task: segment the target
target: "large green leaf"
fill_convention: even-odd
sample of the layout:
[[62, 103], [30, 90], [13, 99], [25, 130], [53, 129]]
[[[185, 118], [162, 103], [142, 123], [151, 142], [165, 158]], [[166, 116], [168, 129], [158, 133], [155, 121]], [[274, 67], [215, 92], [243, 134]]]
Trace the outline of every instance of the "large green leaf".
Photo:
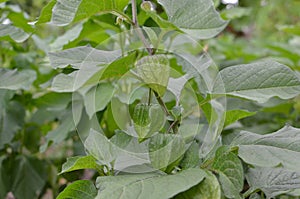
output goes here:
[[16, 42], [20, 42], [19, 43], [23, 42], [27, 39], [28, 39], [30, 35], [29, 34], [25, 32], [21, 29], [9, 24], [0, 24], [0, 40], [6, 40], [6, 38], [11, 39]]
[[228, 151], [228, 147], [224, 146], [223, 146], [217, 150], [215, 158], [213, 165], [212, 164], [213, 169], [217, 171], [219, 175], [219, 180], [221, 184], [222, 188], [223, 191], [226, 197], [236, 199], [241, 197], [238, 193], [242, 191], [244, 183], [244, 175], [243, 168], [242, 164], [237, 155], [232, 152]]
[[113, 13], [118, 15], [122, 14], [122, 11], [128, 3], [128, 0], [52, 0], [43, 10], [39, 19], [37, 23], [42, 23], [49, 22], [54, 25], [63, 26], [70, 24], [71, 22], [75, 22], [91, 16], [98, 13], [102, 14], [107, 13]]
[[96, 187], [95, 186], [91, 181], [87, 180], [78, 180], [66, 187], [63, 192], [60, 193], [56, 199], [67, 199], [65, 198], [72, 199], [93, 199], [96, 197], [97, 193]]
[[250, 190], [254, 191], [258, 189], [262, 190], [266, 195], [268, 199], [272, 198], [283, 193], [286, 193], [292, 190], [300, 188], [300, 173], [280, 168], [251, 168], [247, 171], [246, 176], [247, 180], [250, 186]]
[[163, 175], [156, 173], [151, 173], [132, 175], [124, 175], [116, 176], [98, 177], [96, 184], [99, 190], [96, 198], [99, 199], [118, 199], [121, 197], [124, 199], [130, 199], [134, 198], [139, 199], [151, 199], [155, 198], [164, 199], [168, 199], [174, 196], [179, 193], [184, 191], [200, 183], [206, 176], [205, 171], [198, 169], [189, 169], [173, 175]]
[[16, 198], [36, 198], [41, 192], [43, 188], [46, 183], [47, 172], [46, 167], [46, 162], [40, 160], [35, 158], [22, 156], [17, 156], [14, 158], [8, 158], [2, 162], [3, 164], [1, 170], [2, 175], [1, 176], [4, 183], [5, 181], [6, 190], [1, 189], [1, 192], [12, 192]]
[[53, 144], [51, 143], [56, 144], [61, 142], [65, 139], [66, 139], [70, 132], [75, 130], [76, 126], [78, 123], [82, 113], [83, 106], [81, 102], [79, 101], [74, 101], [73, 104], [73, 110], [70, 106], [66, 111], [65, 110], [59, 118], [61, 122], [58, 127], [53, 130], [48, 132], [46, 136], [46, 142], [40, 147], [40, 151], [43, 152], [47, 149], [48, 145]]
[[28, 90], [36, 78], [36, 74], [34, 71], [30, 70], [25, 70], [21, 71], [5, 69], [4, 68], [0, 68], [0, 89], [5, 89], [14, 90], [23, 89]]
[[81, 46], [83, 47], [78, 47], [70, 49], [65, 50], [60, 52], [51, 52], [49, 53], [49, 57], [52, 67], [57, 68], [64, 68], [70, 65], [74, 68], [77, 69], [87, 66], [92, 66], [105, 65], [110, 63], [115, 60], [121, 56], [121, 52], [120, 50], [110, 51], [99, 50], [91, 47], [85, 46]]
[[97, 159], [98, 162], [103, 165], [110, 165], [116, 158], [116, 150], [114, 147], [113, 143], [104, 135], [103, 134], [92, 129], [91, 129], [89, 135], [85, 141], [84, 145], [90, 155]]
[[168, 20], [182, 30], [187, 33], [199, 39], [204, 39], [211, 38], [215, 36], [223, 30], [227, 24], [227, 22], [223, 20], [215, 9], [212, 0], [183, 0], [179, 1], [169, 0], [157, 0], [165, 9], [169, 19]]
[[93, 156], [89, 155], [87, 156], [78, 156], [67, 158], [67, 162], [64, 163], [62, 167], [62, 171], [58, 174], [60, 174], [72, 171], [83, 169], [97, 169], [98, 167], [96, 161], [96, 160]]
[[[7, 102], [3, 102], [8, 99], [4, 99], [9, 95], [11, 95], [5, 91], [0, 89], [0, 94], [0, 98], [3, 104], [4, 105], [0, 104], [0, 149], [2, 149], [3, 148], [5, 144], [12, 144], [9, 142], [11, 142], [17, 132], [22, 128], [24, 124], [25, 110], [18, 102], [13, 101]], [[1, 96], [4, 93], [5, 96]]]
[[209, 172], [207, 172], [207, 175], [205, 179], [201, 183], [182, 193], [173, 198], [175, 199], [221, 199], [221, 189], [218, 180], [215, 175]]
[[233, 140], [232, 145], [235, 145], [239, 147], [239, 151], [238, 153], [239, 157], [243, 159], [247, 163], [263, 167], [272, 167], [281, 166], [285, 168], [300, 171], [300, 159], [296, 158], [300, 156], [300, 129], [295, 128], [287, 126], [278, 131], [270, 134], [262, 135], [257, 134], [245, 131], [240, 132], [240, 134]]
[[297, 96], [300, 92], [300, 80], [292, 70], [286, 66], [282, 64], [270, 60], [268, 61], [262, 61], [254, 63], [249, 64], [239, 65], [228, 67], [224, 69], [220, 72], [220, 75], [215, 84], [214, 92], [217, 94], [222, 93], [224, 89], [223, 86], [225, 86], [226, 94], [230, 95], [244, 98], [257, 101], [257, 102], [261, 103], [265, 102], [269, 99], [276, 96], [284, 99], [288, 99]]

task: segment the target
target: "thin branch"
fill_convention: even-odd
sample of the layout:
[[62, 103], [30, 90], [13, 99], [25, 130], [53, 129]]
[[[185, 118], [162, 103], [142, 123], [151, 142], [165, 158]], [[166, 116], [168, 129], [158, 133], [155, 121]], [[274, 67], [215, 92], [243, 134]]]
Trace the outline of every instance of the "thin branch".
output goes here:
[[[143, 33], [141, 28], [139, 26], [137, 18], [137, 7], [136, 0], [131, 0], [132, 10], [132, 18], [134, 30], [135, 30], [138, 36], [141, 40], [146, 48], [150, 56], [155, 54], [155, 50], [151, 47], [151, 45], [148, 41]], [[153, 91], [159, 104], [160, 104], [164, 111], [167, 116], [171, 115], [170, 114], [168, 110], [168, 109], [165, 104], [161, 98], [158, 94], [157, 92]]]
[[151, 46], [146, 38], [143, 33], [140, 27], [139, 26], [137, 16], [137, 11], [136, 0], [131, 0], [132, 10], [132, 19], [133, 25], [138, 37], [140, 38], [147, 50], [150, 55], [153, 55], [155, 53], [153, 48]]
[[149, 88], [148, 99], [148, 106], [150, 106], [151, 102], [152, 94], [152, 90], [153, 89]]
[[163, 109], [163, 110], [167, 116], [171, 115], [168, 109], [162, 99], [157, 92], [153, 91], [158, 102], [160, 104]]
[[135, 0], [131, 0], [132, 10], [132, 21], [134, 26], [138, 26], [137, 14], [137, 10], [136, 1]]
[[166, 134], [170, 133], [171, 129], [173, 129], [173, 133], [176, 134], [177, 132], [177, 126], [179, 122], [178, 120], [174, 121], [173, 121], [166, 132]]

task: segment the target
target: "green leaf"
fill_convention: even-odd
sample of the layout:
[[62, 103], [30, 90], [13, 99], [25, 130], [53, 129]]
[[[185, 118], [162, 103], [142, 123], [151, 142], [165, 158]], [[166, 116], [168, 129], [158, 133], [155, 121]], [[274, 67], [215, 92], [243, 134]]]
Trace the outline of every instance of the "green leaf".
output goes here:
[[89, 47], [76, 47], [78, 48], [69, 49], [61, 52], [55, 53], [49, 53], [51, 63], [54, 68], [64, 68], [70, 65], [76, 69], [80, 69], [66, 75], [62, 73], [58, 75], [53, 79], [52, 86], [51, 90], [58, 92], [73, 92], [85, 85], [94, 85], [98, 83], [103, 73], [105, 65], [109, 64], [115, 60], [121, 55], [119, 50], [113, 51], [107, 51], [99, 50]]
[[34, 71], [30, 70], [25, 70], [21, 71], [5, 69], [6, 68], [0, 68], [0, 89], [4, 89], [15, 90], [22, 89], [29, 90], [32, 84], [36, 78], [36, 74]]
[[240, 132], [238, 136], [234, 139], [231, 145], [234, 146], [238, 146], [239, 148], [238, 154], [241, 159], [247, 163], [250, 164], [262, 167], [272, 167], [281, 166], [285, 168], [293, 170], [300, 171], [300, 160], [294, 157], [300, 156], [300, 149], [299, 145], [300, 141], [300, 129], [295, 128], [287, 126], [278, 131], [270, 134], [262, 135], [257, 134], [245, 131]]
[[52, 67], [56, 69], [57, 68], [64, 68], [70, 65], [74, 68], [76, 69], [80, 69], [81, 67], [106, 65], [112, 62], [121, 56], [121, 52], [120, 50], [110, 51], [99, 50], [91, 47], [85, 46], [80, 46], [82, 47], [78, 47], [70, 49], [69, 49], [59, 52], [51, 52], [49, 53], [49, 57]]
[[5, 158], [5, 156], [1, 156], [0, 159], [0, 190], [1, 190], [0, 194], [0, 198], [5, 198], [7, 191], [7, 187], [6, 189], [7, 184], [5, 183], [3, 178], [2, 176], [3, 166], [3, 162]]
[[89, 118], [93, 118], [92, 117], [96, 112], [104, 110], [107, 105], [110, 101], [113, 96], [114, 92], [114, 86], [110, 83], [100, 83], [100, 84], [93, 87], [87, 91], [84, 95], [84, 102], [87, 114], [88, 114]]
[[191, 145], [189, 147], [184, 155], [184, 156], [180, 164], [180, 166], [184, 169], [193, 168], [199, 166], [200, 161], [199, 152], [199, 144], [195, 141], [193, 141]]
[[48, 22], [51, 20], [52, 14], [52, 10], [55, 5], [57, 2], [57, 0], [52, 0], [50, 1], [49, 1], [47, 5], [43, 7], [40, 15], [38, 21], [35, 22], [36, 25]]
[[263, 191], [268, 199], [273, 198], [281, 194], [286, 193], [295, 189], [299, 189], [300, 187], [300, 173], [280, 168], [251, 168], [247, 171], [246, 176], [247, 180], [250, 186], [250, 190], [255, 191], [253, 190], [259, 189]]
[[89, 135], [85, 141], [84, 145], [90, 155], [97, 159], [98, 162], [103, 165], [110, 165], [116, 158], [116, 151], [113, 144], [106, 136], [92, 129], [91, 129]]
[[229, 9], [224, 9], [221, 14], [221, 15], [224, 19], [229, 20], [243, 17], [244, 16], [249, 16], [251, 13], [251, 9], [247, 8], [237, 7]]
[[167, 20], [164, 19], [159, 16], [156, 12], [143, 9], [146, 13], [147, 20], [149, 16], [150, 17], [158, 24], [160, 28], [169, 29], [173, 29], [179, 31], [181, 30], [172, 23]]
[[93, 199], [96, 197], [97, 193], [97, 191], [94, 184], [90, 181], [86, 180], [78, 180], [71, 184], [66, 187], [63, 192], [60, 193], [56, 199], [67, 199], [65, 198], [72, 199]]
[[101, 79], [114, 78], [120, 78], [127, 72], [128, 72], [133, 65], [135, 61], [136, 57], [136, 53], [132, 53], [124, 57], [121, 57], [121, 58], [114, 61], [105, 68], [101, 77]]
[[53, 130], [48, 132], [46, 136], [46, 142], [40, 148], [40, 152], [44, 152], [47, 148], [49, 144], [56, 144], [61, 142], [68, 137], [69, 133], [75, 129], [79, 121], [78, 120], [80, 119], [83, 107], [81, 102], [79, 101], [74, 101], [73, 103], [73, 107], [69, 107], [65, 112], [63, 112], [62, 116], [59, 118], [61, 122], [58, 127]]
[[164, 55], [154, 55], [152, 56], [146, 56], [140, 59], [136, 64], [137, 72], [139, 76], [143, 81], [147, 85], [161, 96], [163, 96], [166, 90], [167, 85], [168, 85], [170, 70], [169, 62], [168, 58]]
[[244, 176], [243, 167], [241, 162], [237, 155], [230, 151], [229, 150], [227, 146], [221, 146], [216, 152], [215, 158], [212, 166], [214, 170], [216, 170], [219, 175], [219, 180], [223, 191], [225, 196], [229, 198], [235, 198], [233, 199], [241, 198], [240, 194], [238, 194], [242, 191], [244, 183]]
[[201, 183], [182, 193], [181, 193], [173, 198], [175, 199], [221, 199], [221, 189], [218, 180], [215, 175], [209, 172], [206, 172], [207, 176], [205, 178]]
[[184, 0], [180, 1], [166, 0], [158, 0], [158, 2], [164, 7], [169, 19], [168, 20], [182, 30], [187, 33], [199, 39], [206, 39], [214, 37], [218, 34], [224, 29], [227, 24], [227, 22], [223, 20], [215, 9], [212, 0]]
[[251, 194], [249, 197], [249, 199], [263, 199], [262, 196], [257, 193], [253, 193], [255, 194]]
[[290, 33], [296, 35], [300, 35], [300, 29], [298, 25], [278, 25], [277, 28], [282, 31], [288, 33]]
[[84, 86], [89, 84], [90, 81], [90, 84], [94, 85], [99, 82], [99, 80], [103, 71], [103, 67], [91, 66], [86, 66], [84, 67], [83, 67], [79, 70], [71, 73], [67, 75], [62, 73], [54, 77], [51, 87], [51, 90], [57, 92], [73, 92], [78, 90]]
[[77, 25], [73, 27], [68, 30], [62, 35], [56, 38], [56, 39], [50, 46], [52, 50], [60, 50], [66, 45], [78, 38], [80, 36], [81, 32], [83, 29], [83, 23], [78, 23]]
[[[21, 29], [9, 24], [0, 24], [0, 40], [9, 40], [11, 39], [16, 42], [21, 43], [28, 39], [30, 35], [29, 34], [25, 32]], [[7, 38], [9, 39], [6, 39]]]
[[[219, 69], [214, 65], [212, 60], [208, 55], [207, 53], [201, 53], [201, 55], [200, 56], [196, 56], [189, 53], [187, 53], [189, 48], [183, 48], [174, 46], [176, 47], [173, 47], [176, 51], [178, 55], [175, 56], [177, 61], [179, 65], [182, 65], [182, 70], [188, 74], [184, 75], [188, 78], [189, 78], [193, 77], [196, 82], [201, 93], [204, 97], [206, 96], [209, 91], [211, 91], [214, 82], [219, 72]], [[200, 44], [198, 44], [194, 44], [196, 45], [202, 49], [204, 47], [198, 46]], [[179, 40], [180, 43], [180, 37], [177, 38], [175, 38], [175, 40]]]
[[254, 100], [260, 103], [266, 102], [269, 99], [276, 96], [284, 99], [288, 99], [297, 96], [300, 92], [300, 80], [292, 70], [286, 66], [282, 64], [270, 60], [268, 61], [262, 61], [254, 63], [249, 64], [239, 65], [228, 67], [222, 70], [217, 80], [215, 85], [214, 92], [217, 94], [224, 91], [223, 85], [225, 88], [226, 94], [247, 99]]
[[[2, 149], [3, 148], [5, 144], [12, 144], [9, 142], [11, 142], [17, 132], [22, 128], [24, 124], [25, 110], [20, 104], [14, 101], [9, 101], [11, 102], [3, 102], [5, 103], [3, 107], [2, 108], [0, 104], [0, 149]], [[1, 101], [3, 100], [10, 95], [10, 93], [6, 93], [5, 91], [0, 89], [0, 97]]]
[[95, 170], [100, 166], [97, 166], [96, 161], [96, 160], [93, 156], [89, 155], [87, 156], [78, 156], [67, 158], [67, 162], [64, 163], [62, 167], [62, 171], [58, 175], [68, 172], [83, 169], [95, 169]]
[[52, 0], [43, 10], [39, 19], [37, 23], [42, 23], [49, 22], [54, 25], [63, 26], [70, 24], [72, 22], [76, 22], [83, 19], [88, 18], [96, 14], [100, 14], [111, 13], [118, 15], [123, 15], [122, 11], [129, 2], [126, 0], [62, 0], [56, 1], [58, 0]]
[[182, 158], [185, 151], [185, 143], [182, 137], [178, 135], [166, 134], [158, 134], [150, 138], [149, 147], [149, 154], [152, 166], [157, 169], [164, 171], [166, 170], [168, 166], [172, 168], [172, 163], [174, 164], [175, 163]]
[[151, 199], [156, 198], [163, 199], [167, 199], [172, 197], [179, 193], [184, 191], [198, 184], [206, 177], [206, 173], [202, 170], [198, 169], [189, 169], [173, 175], [161, 175], [157, 173], [149, 173], [133, 175], [125, 175], [115, 176], [99, 177], [97, 178], [96, 185], [99, 190], [96, 198], [99, 199], [118, 199], [122, 196], [123, 199], [141, 198], [146, 199]]
[[225, 121], [224, 126], [225, 127], [237, 121], [246, 117], [252, 116], [253, 115], [257, 113], [255, 112], [251, 112], [244, 110], [230, 110], [226, 111], [226, 117]]
[[35, 104], [39, 109], [44, 108], [48, 111], [56, 110], [59, 111], [67, 109], [68, 104], [72, 101], [72, 95], [69, 93], [59, 93], [49, 92], [51, 93], [46, 93], [46, 94], [38, 98], [34, 101]]
[[28, 33], [32, 33], [34, 30], [33, 26], [31, 26], [28, 22], [27, 17], [28, 19], [27, 13], [15, 10], [13, 7], [14, 6], [7, 6], [7, 7], [9, 10], [9, 12], [7, 16], [5, 17], [10, 20], [11, 24], [17, 28], [19, 28], [24, 31]]
[[[7, 192], [11, 191], [16, 198], [37, 198], [42, 191], [46, 183], [47, 173], [46, 166], [46, 162], [40, 160], [32, 157], [27, 157], [19, 155], [14, 158], [8, 158], [1, 163], [3, 163], [1, 167], [2, 178], [5, 183]], [[1, 193], [6, 191], [1, 189]]]
[[187, 75], [182, 76], [178, 78], [174, 78], [170, 77], [169, 80], [167, 89], [174, 94], [176, 98], [176, 101], [179, 102], [182, 90], [183, 90], [185, 85], [192, 77], [192, 76], [185, 74]]

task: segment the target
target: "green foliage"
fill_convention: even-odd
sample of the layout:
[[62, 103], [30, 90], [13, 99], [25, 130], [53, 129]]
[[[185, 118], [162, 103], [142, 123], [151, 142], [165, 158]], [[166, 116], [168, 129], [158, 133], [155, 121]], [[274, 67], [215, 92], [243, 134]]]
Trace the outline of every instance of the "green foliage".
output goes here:
[[141, 58], [143, 59], [138, 60], [137, 65], [136, 63], [137, 72], [140, 77], [147, 85], [161, 96], [163, 96], [166, 90], [167, 85], [169, 80], [169, 76], [170, 70], [168, 58], [162, 55], [154, 55], [152, 56], [148, 56]]
[[193, 187], [187, 191], [174, 197], [176, 199], [195, 199], [199, 198], [210, 199], [210, 198], [219, 199], [221, 198], [221, 189], [218, 180], [215, 175], [209, 172], [207, 172], [207, 174], [204, 180], [204, 181]]
[[[300, 39], [297, 0], [281, 1], [240, 0], [239, 5], [226, 5], [216, 0], [159, 0], [155, 1], [117, 0], [95, 0], [7, 1], [0, 1], [0, 191], [0, 198], [72, 198], [76, 199], [97, 198], [141, 198], [145, 199], [160, 198], [164, 199], [199, 198], [215, 199], [228, 198], [300, 198], [300, 153], [299, 97], [300, 91]], [[38, 17], [37, 10], [41, 10]]]
[[58, 195], [57, 199], [72, 198], [80, 198], [93, 199], [97, 195], [97, 191], [94, 185], [91, 181], [84, 180], [80, 180], [71, 184], [62, 192]]
[[[98, 194], [96, 198], [102, 199], [103, 198], [108, 198], [117, 199], [121, 197], [130, 199], [138, 197], [147, 199], [154, 198], [170, 198], [178, 193], [182, 192], [190, 188], [199, 183], [205, 178], [206, 174], [203, 170], [199, 169], [189, 169], [173, 175], [169, 175], [156, 173], [150, 173], [130, 175], [108, 176], [98, 177], [96, 184], [99, 190]], [[160, 188], [164, 186], [164, 189]]]
[[237, 155], [230, 151], [227, 150], [229, 149], [225, 146], [221, 146], [216, 152], [215, 159], [213, 163], [212, 168], [218, 172], [219, 178], [220, 183], [225, 196], [229, 198], [241, 198], [239, 194], [243, 188], [244, 180], [244, 175], [242, 163], [239, 159]]
[[281, 165], [281, 167], [297, 171], [299, 170], [299, 160], [294, 158], [299, 154], [299, 148], [293, 144], [299, 142], [299, 129], [294, 128], [290, 127], [285, 127], [274, 133], [272, 133], [265, 135], [260, 135], [249, 132], [243, 131], [239, 133], [232, 143], [234, 145], [238, 145], [239, 149], [239, 156], [246, 162], [253, 165], [262, 166], [275, 167]]

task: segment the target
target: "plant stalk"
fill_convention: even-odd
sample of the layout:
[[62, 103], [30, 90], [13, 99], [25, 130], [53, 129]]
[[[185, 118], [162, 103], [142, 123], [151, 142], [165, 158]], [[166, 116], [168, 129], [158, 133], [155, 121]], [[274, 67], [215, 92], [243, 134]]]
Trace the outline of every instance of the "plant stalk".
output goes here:
[[140, 27], [139, 26], [137, 16], [137, 9], [136, 0], [131, 0], [132, 8], [132, 18], [133, 26], [138, 36], [141, 40], [146, 48], [149, 54], [150, 55], [154, 55], [155, 53], [154, 49], [151, 46], [145, 37]]

